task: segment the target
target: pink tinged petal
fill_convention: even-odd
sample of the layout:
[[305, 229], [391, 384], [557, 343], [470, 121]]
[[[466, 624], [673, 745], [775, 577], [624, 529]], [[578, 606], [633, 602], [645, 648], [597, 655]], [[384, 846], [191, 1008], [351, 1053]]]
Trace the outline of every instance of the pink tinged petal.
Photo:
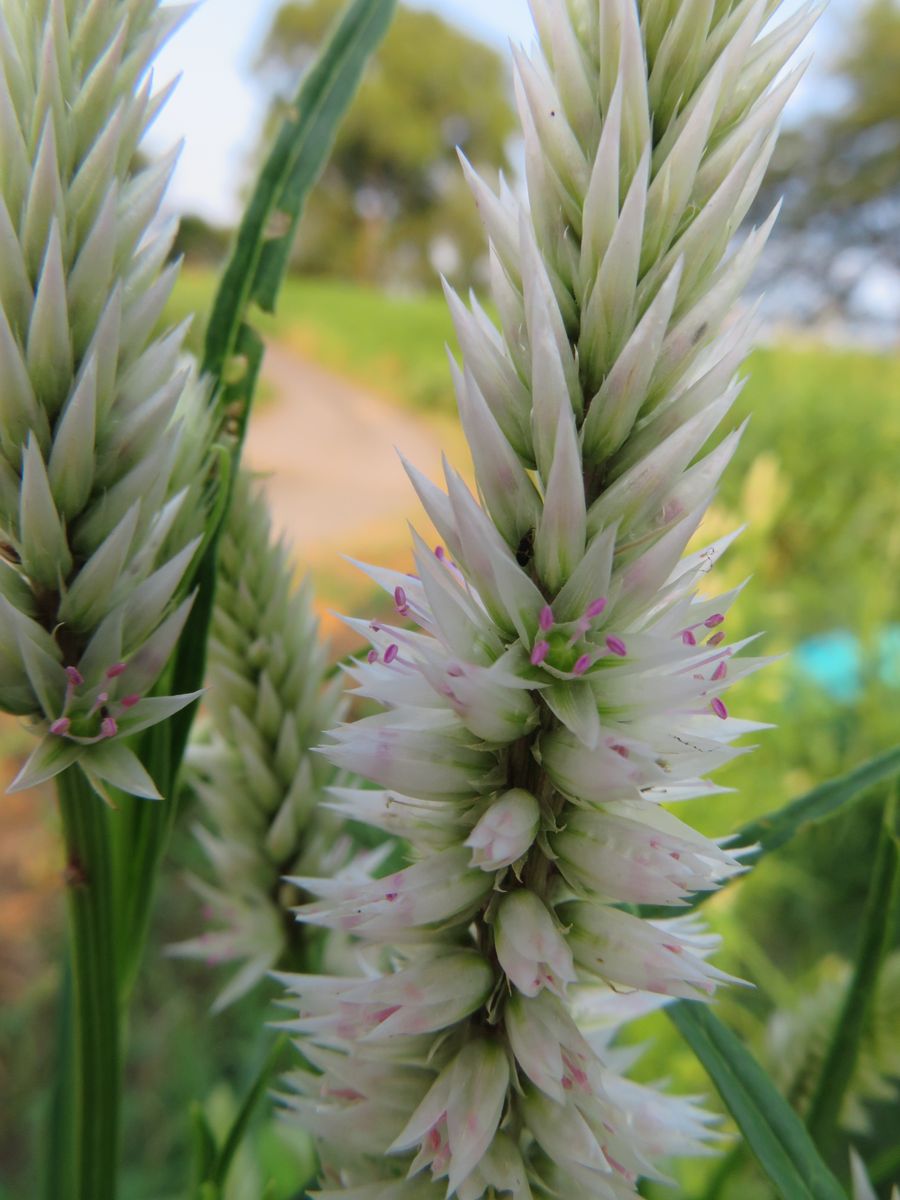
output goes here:
[[711, 707], [716, 716], [723, 720], [728, 719], [728, 711], [726, 706], [720, 698], [716, 697], [711, 701]]
[[542, 609], [539, 618], [539, 623], [540, 629], [544, 632], [548, 632], [553, 628], [554, 622], [554, 616], [552, 608], [546, 604]]
[[472, 864], [486, 871], [498, 870], [510, 865], [528, 851], [537, 835], [540, 825], [540, 810], [537, 800], [524, 789], [512, 789], [491, 804], [475, 826], [464, 845], [473, 849]]
[[447, 1123], [450, 1152], [448, 1193], [452, 1194], [473, 1171], [486, 1153], [497, 1131], [506, 1101], [509, 1083], [509, 1066], [506, 1054], [497, 1042], [484, 1039], [466, 1044], [452, 1064], [452, 1089], [447, 1111]]
[[546, 659], [550, 651], [550, 644], [546, 641], [538, 641], [533, 648], [530, 661], [533, 666], [540, 666]]
[[606, 646], [611, 653], [619, 657], [627, 657], [627, 647], [623, 640], [613, 635], [606, 637]]
[[561, 931], [543, 902], [532, 891], [520, 889], [505, 896], [498, 908], [495, 926], [495, 939], [498, 958], [507, 976], [523, 994], [533, 998], [545, 987], [563, 997], [566, 985], [576, 979], [572, 956]]

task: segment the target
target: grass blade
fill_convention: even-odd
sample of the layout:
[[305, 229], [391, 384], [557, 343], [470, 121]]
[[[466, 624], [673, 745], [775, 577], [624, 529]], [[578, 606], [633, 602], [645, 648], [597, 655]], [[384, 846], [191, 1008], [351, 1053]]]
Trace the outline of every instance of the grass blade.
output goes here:
[[807, 1123], [814, 1141], [824, 1154], [833, 1142], [845, 1094], [852, 1079], [868, 1020], [872, 997], [889, 942], [898, 873], [898, 838], [895, 826], [896, 797], [892, 796], [886, 808], [862, 925], [862, 933], [856, 966], [839, 1013], [810, 1107]]
[[680, 1001], [666, 1008], [668, 1015], [703, 1065], [739, 1128], [746, 1143], [782, 1200], [847, 1200], [847, 1195], [821, 1158], [803, 1123], [756, 1060], [707, 1005], [692, 1001]]
[[831, 818], [857, 800], [872, 786], [892, 779], [900, 773], [900, 746], [895, 748], [865, 763], [846, 774], [819, 786], [773, 813], [743, 827], [729, 844], [729, 848], [758, 845], [759, 849], [742, 857], [745, 863], [752, 865], [765, 855], [779, 848], [809, 828]]

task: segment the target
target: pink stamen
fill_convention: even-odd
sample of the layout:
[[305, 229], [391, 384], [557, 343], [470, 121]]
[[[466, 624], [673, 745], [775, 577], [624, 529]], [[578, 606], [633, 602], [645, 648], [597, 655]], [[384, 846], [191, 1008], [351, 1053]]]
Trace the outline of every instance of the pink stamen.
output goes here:
[[727, 666], [725, 662], [721, 662], [716, 668], [712, 676], [712, 681], [719, 681], [724, 679], [727, 673]]
[[105, 717], [101, 722], [100, 730], [101, 734], [104, 738], [110, 738], [116, 736], [118, 729], [115, 719], [111, 717]]
[[580, 676], [587, 672], [592, 664], [592, 658], [590, 654], [583, 654], [576, 662], [573, 668], [573, 673], [578, 676]]
[[118, 663], [109, 668], [106, 672], [106, 677], [109, 679], [114, 679], [122, 675], [127, 668], [125, 663]]
[[369, 664], [373, 664], [378, 661], [379, 657], [378, 653], [375, 649], [371, 649], [368, 653], [367, 660]]
[[601, 597], [596, 599], [589, 604], [585, 614], [587, 617], [592, 619], [597, 617], [603, 613], [607, 607], [608, 601], [605, 597]]
[[630, 752], [627, 746], [619, 744], [615, 744], [610, 747], [615, 753], [624, 759], [628, 759], [630, 756]]
[[65, 736], [71, 727], [71, 722], [69, 718], [63, 717], [53, 722], [50, 727], [50, 733], [59, 736]]
[[720, 631], [708, 639], [707, 640], [707, 645], [715, 647], [722, 643], [725, 637], [724, 631]]
[[533, 666], [540, 666], [546, 659], [550, 651], [550, 644], [546, 641], [538, 641], [535, 645], [532, 652], [530, 661]]
[[385, 651], [384, 658], [385, 664], [390, 664], [395, 661], [399, 654], [399, 646], [393, 642]]
[[725, 618], [723, 614], [714, 614], [705, 620], [704, 624], [707, 628], [712, 629], [720, 625], [724, 622]]
[[84, 682], [84, 678], [74, 665], [65, 668], [65, 672], [69, 679], [72, 685], [76, 687], [81, 686]]
[[553, 628], [554, 622], [554, 615], [552, 609], [549, 605], [545, 605], [542, 609], [539, 618], [539, 623], [540, 629], [544, 632], [548, 632]]
[[446, 557], [446, 552], [443, 546], [439, 545], [435, 547], [434, 553], [436, 558], [441, 561], [444, 561]]
[[627, 648], [624, 642], [619, 638], [613, 635], [606, 637], [606, 645], [611, 653], [619, 657], [623, 657], [627, 656]]
[[395, 607], [398, 613], [403, 616], [407, 616], [409, 611], [408, 604], [408, 598], [406, 592], [402, 587], [398, 586], [394, 592], [394, 599]]
[[711, 705], [712, 710], [720, 719], [725, 720], [728, 716], [728, 711], [725, 704], [720, 698], [717, 697], [712, 700]]
[[131, 694], [121, 699], [121, 704], [124, 709], [130, 709], [137, 705], [140, 701], [141, 697], [137, 694]]
[[692, 647], [697, 645], [697, 640], [693, 632], [689, 628], [682, 631], [681, 637], [684, 644]]
[[398, 896], [398, 892], [389, 892], [385, 894], [385, 899], [389, 902], [393, 902], [397, 900]]
[[449, 667], [447, 672], [449, 676], [456, 678], [464, 677], [464, 669], [458, 664], [454, 664]]

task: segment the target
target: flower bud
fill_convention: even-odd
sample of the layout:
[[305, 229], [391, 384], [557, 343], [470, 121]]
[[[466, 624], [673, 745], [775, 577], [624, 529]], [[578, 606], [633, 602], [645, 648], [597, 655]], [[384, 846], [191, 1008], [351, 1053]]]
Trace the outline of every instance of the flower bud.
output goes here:
[[545, 987], [563, 997], [566, 984], [576, 979], [571, 952], [562, 934], [542, 901], [531, 891], [520, 889], [506, 896], [500, 904], [495, 922], [495, 941], [498, 958], [507, 976], [524, 995], [534, 997]]
[[465, 845], [473, 849], [472, 864], [486, 871], [498, 870], [510, 865], [529, 850], [534, 841], [540, 826], [540, 810], [537, 800], [527, 791], [517, 788], [507, 792], [491, 805], [476, 824]]

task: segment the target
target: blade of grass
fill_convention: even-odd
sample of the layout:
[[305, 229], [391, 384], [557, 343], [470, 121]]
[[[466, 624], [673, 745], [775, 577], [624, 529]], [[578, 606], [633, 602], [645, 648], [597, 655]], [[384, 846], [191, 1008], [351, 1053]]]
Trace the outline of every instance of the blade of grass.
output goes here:
[[833, 1144], [846, 1091], [851, 1082], [868, 1021], [874, 991], [889, 942], [898, 875], [898, 837], [896, 827], [896, 792], [886, 806], [867, 899], [857, 960], [824, 1060], [810, 1107], [807, 1122], [812, 1138], [823, 1153]]
[[718, 1018], [708, 1006], [696, 1001], [680, 1001], [665, 1010], [703, 1065], [739, 1128], [746, 1143], [782, 1200], [847, 1200], [846, 1193], [821, 1158], [804, 1125], [759, 1064], [739, 1040]]
[[219, 1153], [210, 1180], [224, 1191], [230, 1168], [258, 1104], [265, 1092], [289, 1044], [287, 1035], [279, 1035], [271, 1047], [235, 1119]]

